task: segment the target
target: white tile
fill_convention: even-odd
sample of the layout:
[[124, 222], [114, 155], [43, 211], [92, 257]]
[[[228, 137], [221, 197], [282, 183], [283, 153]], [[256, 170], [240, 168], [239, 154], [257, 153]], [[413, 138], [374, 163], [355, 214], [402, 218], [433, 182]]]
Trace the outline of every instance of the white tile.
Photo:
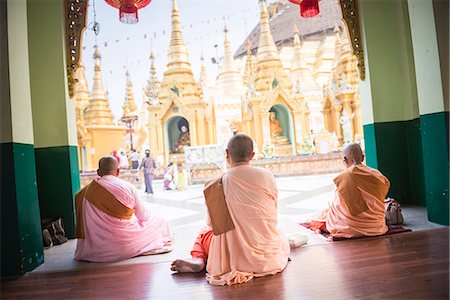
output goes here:
[[308, 199], [304, 200], [288, 205], [286, 206], [289, 207], [302, 209], [317, 210], [321, 210], [328, 207], [328, 203], [332, 201], [334, 196], [334, 191], [330, 191]]

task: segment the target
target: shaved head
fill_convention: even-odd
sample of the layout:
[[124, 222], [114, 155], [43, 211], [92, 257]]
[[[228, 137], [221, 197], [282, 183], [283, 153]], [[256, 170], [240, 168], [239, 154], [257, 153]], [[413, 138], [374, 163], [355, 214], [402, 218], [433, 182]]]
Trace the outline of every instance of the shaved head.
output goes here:
[[227, 148], [229, 154], [233, 162], [237, 163], [238, 162], [246, 162], [250, 161], [253, 155], [253, 140], [248, 136], [244, 134], [237, 134], [232, 137], [228, 143]]
[[343, 152], [344, 159], [346, 159], [348, 164], [351, 165], [355, 165], [361, 163], [364, 159], [364, 155], [361, 148], [359, 144], [355, 143], [350, 143], [344, 147]]
[[112, 175], [116, 176], [118, 168], [119, 168], [119, 163], [115, 157], [111, 156], [104, 156], [106, 157], [102, 157], [99, 161], [99, 167], [97, 171], [97, 172], [99, 176]]

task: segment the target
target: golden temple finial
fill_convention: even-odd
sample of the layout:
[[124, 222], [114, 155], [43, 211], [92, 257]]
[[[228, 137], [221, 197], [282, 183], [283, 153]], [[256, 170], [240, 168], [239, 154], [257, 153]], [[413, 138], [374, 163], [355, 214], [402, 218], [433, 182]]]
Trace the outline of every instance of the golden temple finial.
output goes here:
[[134, 98], [133, 86], [130, 77], [128, 70], [127, 68], [126, 71], [126, 91], [124, 104], [122, 107], [124, 111], [123, 116], [137, 115], [137, 107]]
[[201, 69], [200, 73], [199, 82], [203, 87], [204, 89], [209, 83], [209, 78], [207, 72], [203, 51], [202, 49], [201, 54], [200, 60], [201, 62]]
[[292, 83], [288, 79], [279, 56], [278, 50], [270, 30], [269, 17], [268, 11], [264, 0], [261, 0], [260, 25], [260, 33], [259, 44], [257, 52], [257, 68], [255, 84], [256, 91], [261, 92], [270, 91], [272, 87], [272, 83], [275, 82], [280, 83], [275, 86], [280, 86], [283, 88], [291, 89]]
[[242, 89], [242, 78], [238, 68], [237, 67], [233, 55], [226, 25], [225, 24], [224, 31], [224, 56], [220, 68], [219, 74], [217, 78], [217, 85], [222, 88], [225, 94], [237, 91]]
[[201, 96], [201, 88], [194, 78], [189, 59], [188, 52], [183, 40], [180, 16], [176, 0], [172, 0], [172, 27], [171, 38], [167, 55], [168, 59], [167, 65], [167, 69], [164, 73], [163, 79], [157, 97], [160, 103], [164, 103], [175, 95], [179, 97], [182, 97], [185, 104], [189, 102], [202, 103]]
[[260, 21], [260, 36], [258, 49], [257, 54], [258, 58], [263, 57], [271, 56], [279, 59], [279, 54], [272, 35], [270, 29], [269, 20], [269, 16], [265, 0], [260, 0], [261, 4]]
[[176, 0], [172, 0], [172, 27], [171, 38], [167, 56], [168, 56], [168, 61], [167, 65], [169, 69], [175, 69], [181, 67], [186, 68], [190, 68], [189, 57], [188, 52], [183, 39], [181, 27], [180, 16]]
[[244, 85], [245, 87], [249, 88], [250, 84], [254, 79], [255, 74], [254, 65], [254, 59], [251, 50], [251, 43], [249, 39], [247, 39], [247, 43], [246, 44], [247, 48], [246, 57], [246, 61], [244, 73], [243, 77]]
[[153, 101], [156, 97], [157, 94], [160, 87], [160, 82], [158, 81], [156, 69], [154, 61], [156, 61], [152, 50], [149, 58], [151, 62], [150, 73], [150, 77], [144, 90], [145, 95], [149, 101]]
[[113, 116], [111, 111], [109, 105], [105, 92], [102, 80], [101, 71], [101, 55], [99, 49], [96, 44], [93, 57], [95, 61], [93, 87], [89, 103], [87, 107], [85, 119], [85, 125], [91, 125], [95, 124], [98, 125], [113, 125]]

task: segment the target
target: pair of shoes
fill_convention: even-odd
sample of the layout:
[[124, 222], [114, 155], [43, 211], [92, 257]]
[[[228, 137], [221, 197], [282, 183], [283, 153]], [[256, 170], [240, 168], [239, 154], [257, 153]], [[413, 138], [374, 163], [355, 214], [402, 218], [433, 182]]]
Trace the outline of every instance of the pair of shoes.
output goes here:
[[50, 248], [53, 244], [51, 236], [48, 230], [46, 229], [44, 229], [42, 235], [43, 233], [43, 243], [44, 249]]

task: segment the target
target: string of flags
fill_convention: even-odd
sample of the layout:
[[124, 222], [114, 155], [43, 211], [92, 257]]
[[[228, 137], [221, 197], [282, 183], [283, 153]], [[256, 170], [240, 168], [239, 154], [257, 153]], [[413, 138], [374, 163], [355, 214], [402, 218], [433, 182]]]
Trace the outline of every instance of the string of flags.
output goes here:
[[[246, 9], [234, 13], [222, 16], [221, 18], [217, 17], [209, 19], [203, 20], [186, 25], [182, 25], [182, 30], [189, 29], [196, 30], [198, 26], [212, 25], [210, 24], [220, 22], [221, 26], [225, 21], [228, 23], [234, 23], [242, 25], [247, 26], [246, 18], [241, 15], [245, 14], [255, 10], [252, 9]], [[104, 41], [103, 43], [103, 47], [108, 47], [132, 39], [146, 39], [150, 37], [156, 40], [160, 36], [164, 36], [171, 33], [171, 29], [162, 29], [158, 31], [149, 32], [137, 35], [118, 38], [114, 40]], [[201, 30], [202, 34], [196, 36], [198, 37], [190, 41], [195, 42], [205, 39], [222, 32], [220, 29], [211, 31], [207, 31]], [[259, 11], [255, 11], [255, 16], [259, 16]], [[88, 46], [84, 45], [85, 46], [82, 47], [84, 51]], [[233, 18], [237, 16], [238, 18]], [[185, 42], [187, 44], [189, 43]]]

